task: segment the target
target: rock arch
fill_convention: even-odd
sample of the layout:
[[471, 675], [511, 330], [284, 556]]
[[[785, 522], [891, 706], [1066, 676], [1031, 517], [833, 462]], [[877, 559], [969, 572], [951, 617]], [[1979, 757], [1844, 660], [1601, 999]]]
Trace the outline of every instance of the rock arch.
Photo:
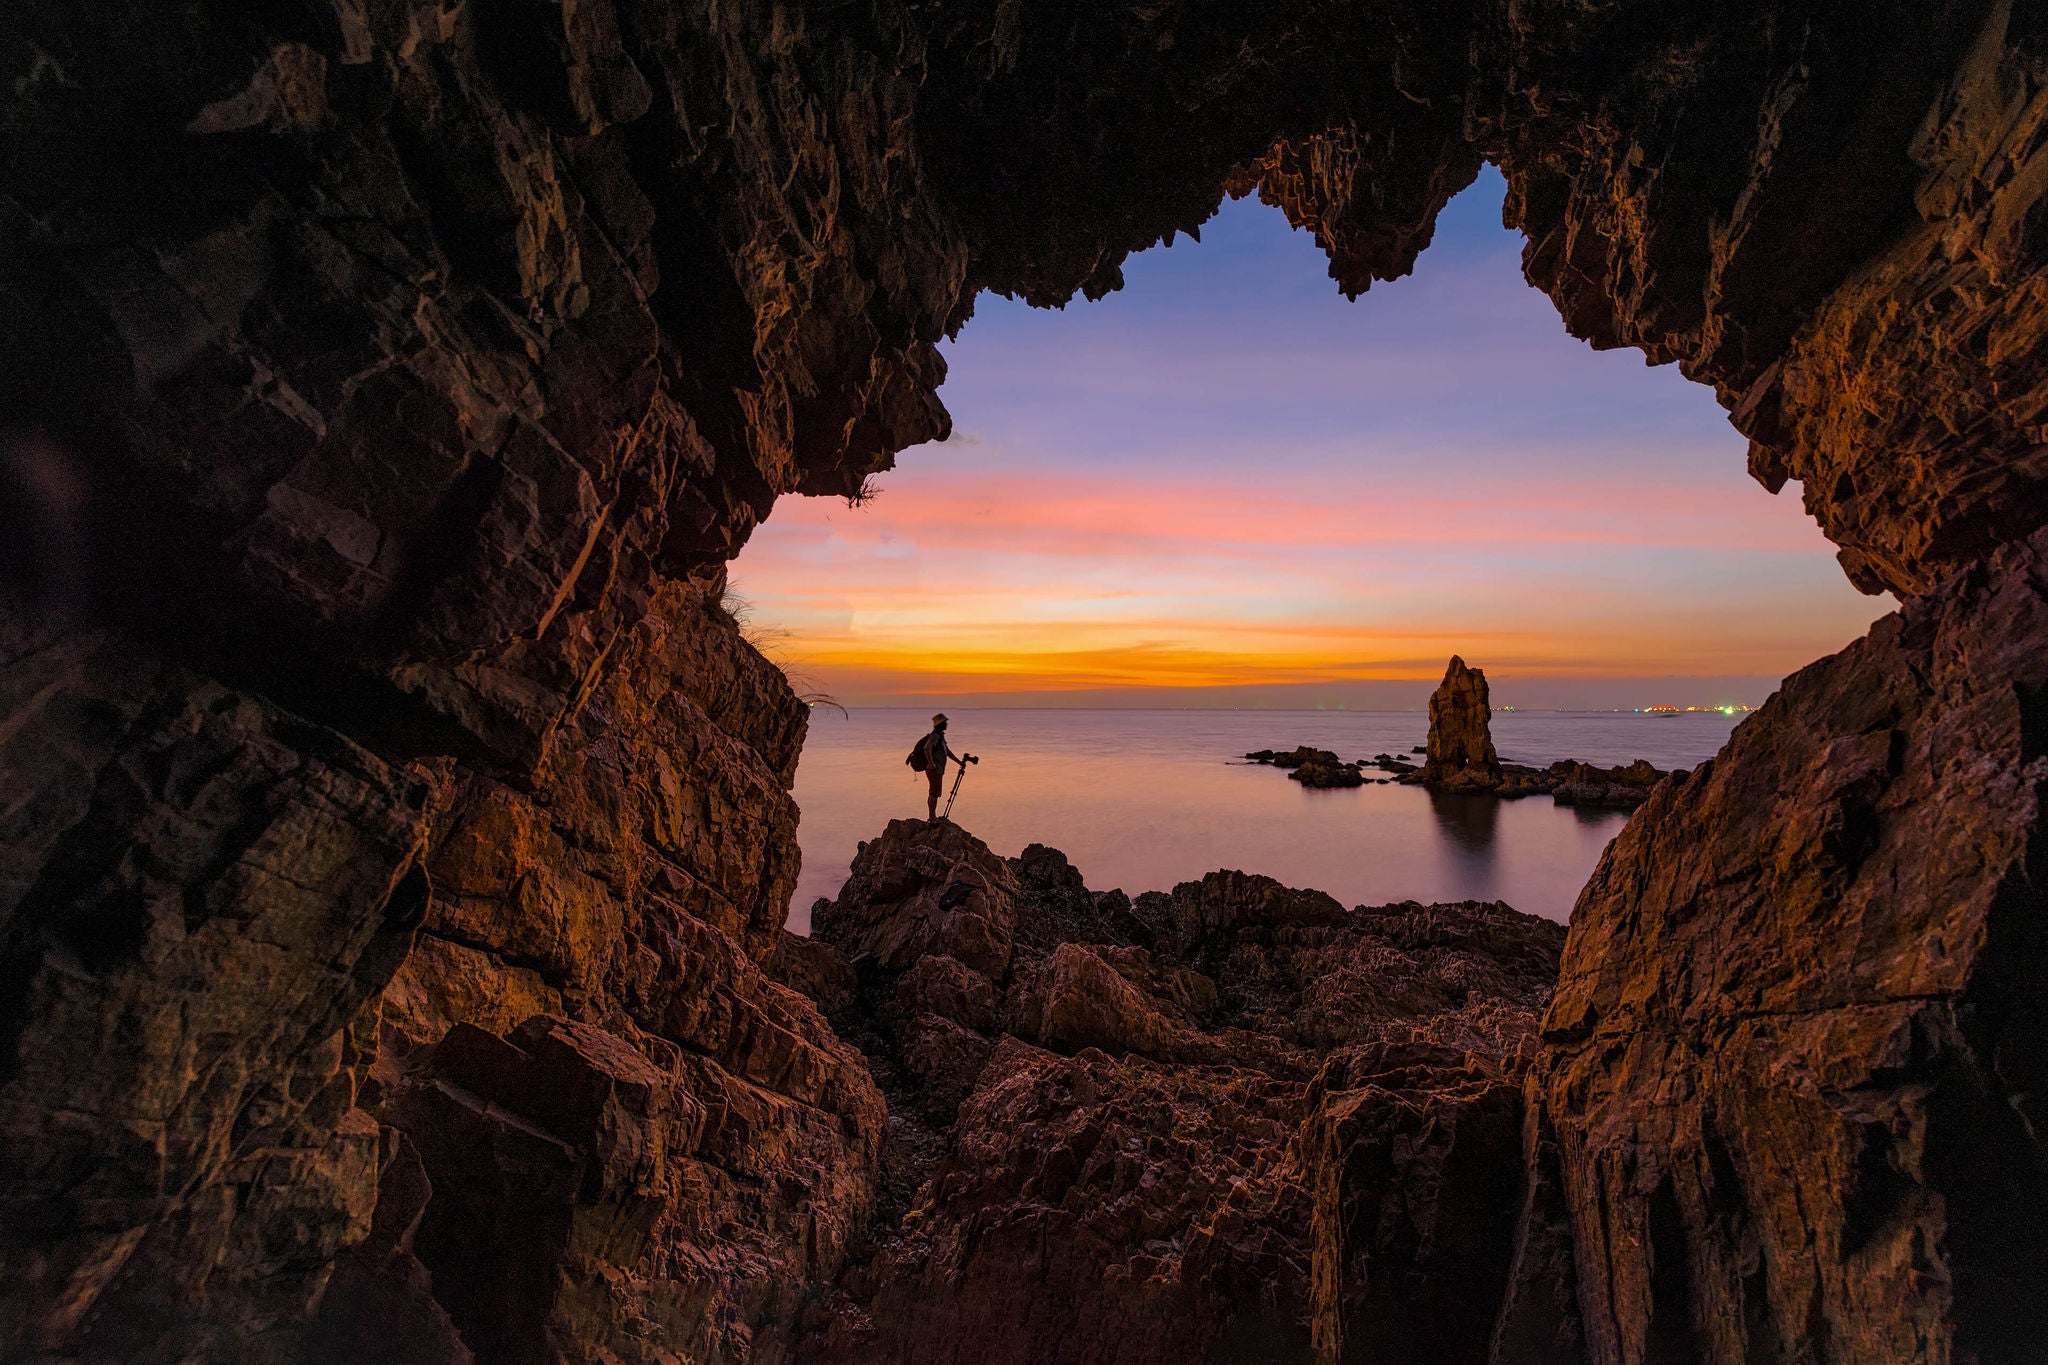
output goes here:
[[[0, 624], [7, 800], [0, 808], [0, 1306], [8, 1355], [303, 1355], [308, 1318], [366, 1294], [434, 1316], [410, 1249], [426, 1196], [404, 1129], [372, 1120], [408, 1050], [437, 1041], [433, 1094], [491, 1133], [507, 1179], [571, 1181], [569, 1159], [462, 1096], [606, 1096], [554, 1118], [560, 1132], [698, 1133], [699, 1146], [574, 1167], [587, 1198], [548, 1238], [629, 1227], [687, 1186], [701, 1274], [632, 1310], [697, 1356], [784, 1321], [831, 1271], [868, 1196], [882, 1116], [855, 1055], [764, 971], [794, 867], [789, 779], [803, 710], [718, 611], [723, 565], [780, 494], [849, 492], [901, 447], [946, 433], [936, 342], [991, 288], [1046, 304], [1114, 289], [1125, 254], [1201, 221], [1225, 192], [1259, 192], [1317, 234], [1347, 292], [1408, 270], [1442, 204], [1489, 159], [1506, 173], [1529, 276], [1582, 338], [1677, 362], [1721, 397], [1768, 489], [1795, 478], [1854, 582], [1907, 601], [1863, 642], [1800, 673], [1709, 769], [1659, 793], [1587, 888], [1528, 1098], [1532, 1201], [1521, 1263], [1568, 1228], [1578, 1269], [1575, 1309], [1518, 1285], [1503, 1321], [1552, 1341], [1575, 1313], [1592, 1359], [1630, 1361], [1673, 1339], [1717, 1359], [1943, 1355], [2015, 1360], [2040, 1334], [2041, 1255], [2022, 1233], [2048, 1186], [2028, 1109], [2042, 1044], [2043, 487], [2048, 481], [2048, 28], [2032, 5], [1601, 0], [1081, 4], [606, 0], [478, 5], [314, 0], [278, 7], [31, 4], [7, 21], [0, 240], [10, 537], [39, 544]], [[804, 1204], [749, 1201], [764, 1159], [821, 1171]], [[551, 1331], [597, 1333], [620, 1309], [569, 1293]], [[384, 914], [425, 878], [433, 906], [417, 942]], [[1631, 1249], [1683, 1245], [1687, 1293]], [[704, 1118], [745, 1112], [769, 1156]]]

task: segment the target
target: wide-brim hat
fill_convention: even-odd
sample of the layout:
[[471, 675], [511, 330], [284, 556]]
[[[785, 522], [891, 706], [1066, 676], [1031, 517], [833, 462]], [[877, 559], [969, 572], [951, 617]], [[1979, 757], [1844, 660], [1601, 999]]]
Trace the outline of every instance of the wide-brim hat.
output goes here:
[[942, 713], [937, 713], [932, 718], [934, 724], [943, 724], [947, 723], [948, 719], [946, 715]]

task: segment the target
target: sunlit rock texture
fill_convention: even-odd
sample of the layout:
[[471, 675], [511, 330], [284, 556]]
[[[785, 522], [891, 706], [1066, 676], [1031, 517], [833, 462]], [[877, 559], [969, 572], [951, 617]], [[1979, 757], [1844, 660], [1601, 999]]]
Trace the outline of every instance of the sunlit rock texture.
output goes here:
[[[1367, 1204], [1419, 1147], [1352, 1094], [1403, 1089], [1387, 1059], [1291, 1074], [1290, 1050], [1335, 1046], [1267, 1023], [1204, 1024], [1194, 971], [1230, 992], [1228, 962], [1138, 962], [1142, 926], [1061, 938], [958, 902], [868, 927], [905, 960], [901, 1008], [854, 1009], [875, 970], [784, 945], [804, 708], [723, 607], [723, 566], [781, 494], [854, 492], [901, 447], [946, 433], [936, 344], [988, 287], [1047, 304], [1115, 289], [1127, 253], [1200, 224], [1225, 193], [1256, 193], [1316, 235], [1346, 293], [1409, 270], [1442, 204], [1491, 159], [1505, 174], [1528, 273], [1577, 336], [1677, 363], [1725, 404], [1767, 489], [1794, 480], [1855, 582], [1907, 602], [1863, 643], [1799, 675], [1707, 771], [1658, 789], [1588, 888], [1526, 1104], [1501, 1359], [2027, 1359], [2042, 1301], [2037, 1093], [2040, 569], [2026, 542], [2048, 519], [2048, 17], [2035, 3], [1595, 0], [1162, 3], [293, 0], [262, 6], [25, 2], [0, 22], [0, 566], [0, 1356], [34, 1360], [778, 1360], [881, 1332], [941, 1357], [971, 1313], [1055, 1312], [947, 1229], [1021, 1196], [1004, 1157], [979, 1185], [935, 1186], [925, 1241], [872, 1242], [923, 1205], [888, 1125], [972, 1122], [999, 1147], [1026, 1121], [1078, 1152], [1106, 1093], [1154, 1172], [1231, 1170], [1247, 1192], [1119, 1223], [1083, 1161], [1064, 1180], [1091, 1228], [1059, 1312], [1077, 1344], [1118, 1315], [1183, 1324], [1225, 1357], [1401, 1359], [1357, 1255], [1384, 1257]], [[1451, 1127], [1492, 1151], [1516, 1070], [1502, 1059], [1432, 1086]], [[1207, 933], [1314, 913], [1298, 900], [1226, 882], [1188, 895]], [[1244, 1124], [1267, 1103], [1295, 1161], [1354, 1174], [1283, 1188]], [[1405, 1242], [1400, 1273], [1492, 1284], [1499, 1239], [1432, 1268]], [[1227, 1121], [1197, 1067], [1254, 1069]], [[792, 983], [831, 1001], [861, 1052]], [[1183, 1300], [1150, 1299], [1154, 1262]]]

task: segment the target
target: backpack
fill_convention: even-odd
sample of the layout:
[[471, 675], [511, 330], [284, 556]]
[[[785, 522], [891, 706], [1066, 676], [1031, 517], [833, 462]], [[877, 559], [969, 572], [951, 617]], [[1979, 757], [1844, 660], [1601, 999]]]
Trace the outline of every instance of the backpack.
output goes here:
[[914, 772], [921, 773], [928, 771], [929, 765], [927, 757], [927, 743], [929, 735], [919, 739], [905, 760]]

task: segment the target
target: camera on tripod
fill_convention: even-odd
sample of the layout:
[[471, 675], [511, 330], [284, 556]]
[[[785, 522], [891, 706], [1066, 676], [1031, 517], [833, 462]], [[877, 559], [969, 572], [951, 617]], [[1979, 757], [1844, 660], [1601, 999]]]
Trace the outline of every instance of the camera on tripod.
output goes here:
[[979, 757], [971, 754], [963, 754], [958, 757], [960, 767], [947, 800], [944, 812], [940, 818], [949, 820], [953, 805], [958, 796], [966, 765], [979, 763]]

